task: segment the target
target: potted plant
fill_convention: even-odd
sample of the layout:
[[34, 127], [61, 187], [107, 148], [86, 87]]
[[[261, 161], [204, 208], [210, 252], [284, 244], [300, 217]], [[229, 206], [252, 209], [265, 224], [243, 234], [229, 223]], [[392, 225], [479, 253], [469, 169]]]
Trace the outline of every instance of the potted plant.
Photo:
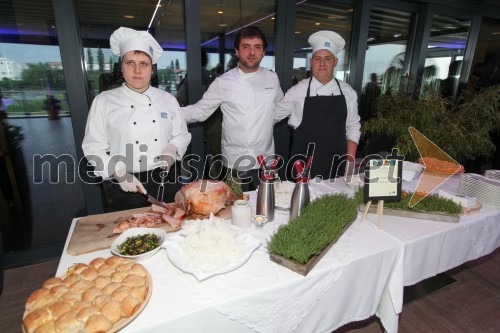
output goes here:
[[453, 158], [460, 162], [474, 159], [480, 156], [487, 156], [496, 149], [490, 135], [494, 132], [500, 130], [500, 85], [484, 88], [479, 92], [466, 92], [459, 97], [454, 104], [450, 99], [441, 96], [436, 92], [430, 92], [420, 99], [414, 99], [411, 95], [400, 92], [382, 95], [375, 101], [376, 112], [373, 118], [363, 123], [362, 132], [364, 136], [369, 138], [374, 135], [383, 135], [394, 141], [394, 147], [399, 149], [400, 153], [404, 155], [406, 160], [415, 161], [420, 157], [419, 153], [410, 135], [408, 128], [414, 127], [440, 148]]

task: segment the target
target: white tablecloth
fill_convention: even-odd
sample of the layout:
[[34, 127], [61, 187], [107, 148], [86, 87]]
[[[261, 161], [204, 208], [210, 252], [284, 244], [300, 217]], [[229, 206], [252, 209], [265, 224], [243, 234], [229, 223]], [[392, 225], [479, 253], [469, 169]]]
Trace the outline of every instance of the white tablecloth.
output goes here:
[[[500, 209], [484, 206], [479, 211], [468, 215], [461, 215], [459, 223], [430, 221], [426, 220], [388, 216], [383, 216], [383, 231], [388, 233], [405, 244], [404, 273], [404, 285], [409, 286], [458, 266], [466, 262], [491, 253], [500, 246]], [[431, 193], [436, 193], [441, 189], [454, 194], [458, 193], [460, 175], [456, 175], [451, 177]], [[403, 187], [413, 191], [420, 179], [416, 179], [410, 183], [403, 182]], [[375, 224], [379, 223], [376, 216], [368, 213], [368, 220]]]
[[[170, 263], [164, 250], [142, 262], [153, 276], [153, 292], [150, 300], [143, 312], [122, 332], [158, 332], [162, 331], [181, 332], [215, 331], [224, 332], [330, 332], [346, 323], [363, 319], [378, 314], [387, 332], [396, 332], [398, 316], [402, 307], [404, 247], [399, 240], [368, 223], [359, 224], [360, 215], [347, 231], [306, 277], [300, 275], [271, 261], [265, 247], [266, 241], [278, 226], [287, 222], [288, 214], [276, 212], [275, 221], [268, 223], [261, 232], [252, 228], [247, 231], [261, 240], [263, 244], [251, 257], [245, 265], [234, 271], [198, 282], [194, 276], [183, 273]], [[64, 275], [68, 267], [78, 262], [86, 263], [96, 257], [107, 257], [111, 255], [108, 249], [79, 256], [68, 255], [66, 249], [77, 219], [74, 219], [56, 275]], [[329, 184], [321, 189], [314, 185], [310, 188], [318, 195], [329, 188]], [[255, 193], [251, 193], [251, 202], [255, 201]]]

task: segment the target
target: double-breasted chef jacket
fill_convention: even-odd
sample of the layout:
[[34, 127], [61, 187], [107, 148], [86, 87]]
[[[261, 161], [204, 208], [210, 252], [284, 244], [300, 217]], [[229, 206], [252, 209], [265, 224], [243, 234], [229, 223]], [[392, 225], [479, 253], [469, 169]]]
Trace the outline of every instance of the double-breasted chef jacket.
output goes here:
[[[251, 156], [255, 158], [259, 155], [267, 156], [274, 154], [273, 121], [275, 104], [284, 96], [276, 73], [260, 67], [255, 73], [245, 73], [237, 67], [220, 76], [212, 83], [199, 102], [182, 108], [182, 115], [187, 123], [200, 122], [205, 120], [220, 106], [223, 116], [221, 140], [221, 150], [227, 161], [224, 166], [231, 168], [235, 167], [239, 169], [248, 167], [248, 163], [234, 165], [241, 156]], [[251, 167], [258, 168], [257, 165]]]
[[115, 162], [119, 160], [126, 161], [126, 172], [137, 173], [156, 169], [160, 164], [160, 155], [167, 144], [174, 144], [177, 148], [177, 159], [180, 160], [185, 152], [192, 136], [188, 131], [186, 124], [181, 115], [179, 105], [174, 96], [167, 92], [151, 86], [143, 93], [139, 93], [127, 87], [125, 83], [120, 87], [100, 93], [93, 101], [88, 117], [84, 139], [82, 144], [83, 152], [94, 168], [94, 173], [104, 179], [110, 178], [120, 165]]
[[[360, 118], [358, 113], [357, 94], [349, 84], [334, 78], [326, 84], [323, 84], [313, 77], [302, 80], [296, 85], [289, 89], [282, 100], [277, 103], [275, 111], [275, 123], [289, 116], [288, 124], [295, 129], [299, 128], [303, 121], [303, 117], [315, 116], [317, 118], [312, 119], [308, 118], [308, 125], [317, 123], [316, 129], [324, 132], [317, 134], [322, 136], [322, 145], [329, 140], [334, 140], [340, 137], [358, 143], [360, 136]], [[304, 114], [304, 105], [309, 87], [309, 97], [320, 96], [344, 96], [347, 110], [347, 114], [343, 114], [338, 117], [339, 121], [345, 120], [345, 129], [345, 133], [332, 133], [334, 128], [341, 128], [338, 126], [332, 126], [322, 123], [326, 120], [318, 116], [318, 114]], [[321, 175], [325, 178], [330, 174], [322, 167]], [[332, 145], [347, 145], [347, 143], [332, 142]], [[335, 114], [336, 110], [330, 110], [334, 116], [328, 119], [335, 119]], [[324, 151], [324, 147], [317, 147], [318, 151]], [[296, 153], [306, 154], [306, 150], [304, 146], [304, 151]], [[332, 155], [329, 159], [330, 163], [333, 157]], [[313, 158], [313, 171], [315, 162]], [[339, 151], [342, 155], [344, 152]], [[331, 131], [327, 130], [330, 127]], [[296, 140], [294, 134], [294, 141]], [[304, 138], [299, 139], [304, 140]]]

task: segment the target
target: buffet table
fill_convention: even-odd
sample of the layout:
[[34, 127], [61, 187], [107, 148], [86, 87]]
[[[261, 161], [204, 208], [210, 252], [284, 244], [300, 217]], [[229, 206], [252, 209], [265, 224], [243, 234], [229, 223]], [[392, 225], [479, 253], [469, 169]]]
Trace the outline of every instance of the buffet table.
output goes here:
[[[276, 212], [275, 221], [267, 224], [262, 230], [256, 230], [253, 226], [246, 230], [263, 243], [244, 265], [231, 272], [209, 278], [200, 282], [193, 275], [184, 273], [171, 264], [164, 249], [151, 258], [141, 262], [151, 273], [153, 281], [153, 291], [150, 301], [143, 311], [123, 332], [156, 332], [161, 331], [184, 332], [208, 331], [249, 332], [329, 332], [349, 322], [362, 320], [378, 313], [388, 332], [396, 332], [398, 316], [402, 306], [403, 272], [403, 248], [401, 242], [390, 235], [379, 231], [376, 227], [368, 223], [359, 224], [360, 215], [347, 231], [306, 277], [270, 261], [265, 245], [266, 241], [277, 227], [288, 220], [288, 212]], [[68, 267], [78, 262], [87, 263], [94, 258], [111, 256], [110, 250], [102, 250], [78, 256], [69, 255], [66, 250], [77, 220], [74, 218], [57, 272], [58, 276], [64, 275]], [[254, 207], [256, 193], [250, 193], [250, 200]], [[316, 194], [322, 194], [322, 189], [316, 189]]]
[[[209, 331], [250, 332], [329, 332], [347, 323], [365, 319], [375, 314], [379, 317], [386, 332], [397, 332], [398, 316], [402, 309], [403, 286], [410, 285], [471, 260], [490, 253], [500, 245], [500, 210], [483, 206], [480, 212], [467, 216], [462, 216], [459, 223], [438, 222], [388, 216], [384, 216], [382, 229], [377, 228], [377, 216], [368, 213], [367, 223], [360, 224], [361, 212], [348, 230], [319, 262], [306, 277], [270, 261], [265, 245], [267, 241], [279, 225], [288, 222], [288, 212], [276, 212], [275, 220], [259, 231], [251, 227], [245, 231], [260, 240], [262, 244], [244, 265], [233, 271], [199, 282], [193, 275], [181, 272], [169, 260], [164, 249], [151, 258], [141, 262], [151, 273], [153, 281], [153, 291], [150, 301], [141, 314], [125, 328], [122, 332], [155, 332], [162, 331], [185, 332]], [[110, 257], [110, 250], [102, 250], [78, 256], [69, 255], [66, 250], [78, 218], [74, 218], [57, 272], [58, 276], [64, 275], [68, 267], [78, 262], [87, 263], [95, 257]], [[311, 192], [316, 196], [332, 192], [344, 192], [351, 196], [354, 192], [341, 181], [334, 182], [310, 183]], [[455, 175], [444, 184], [450, 190], [458, 186], [458, 179]], [[250, 195], [250, 202], [254, 208], [256, 195], [253, 191]], [[416, 184], [407, 183], [405, 187], [414, 188]]]

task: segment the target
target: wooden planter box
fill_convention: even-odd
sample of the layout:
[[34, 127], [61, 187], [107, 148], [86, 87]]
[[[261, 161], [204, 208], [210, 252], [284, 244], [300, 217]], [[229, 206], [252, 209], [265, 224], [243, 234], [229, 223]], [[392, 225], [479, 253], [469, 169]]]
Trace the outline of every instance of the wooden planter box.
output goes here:
[[[397, 209], [390, 208], [384, 207], [383, 211], [383, 215], [386, 215], [402, 217], [411, 218], [428, 220], [453, 223], [458, 223], [460, 219], [460, 215], [456, 214], [451, 214], [440, 212], [420, 212], [407, 210]], [[377, 205], [371, 205], [368, 212], [370, 213], [377, 214]], [[362, 204], [358, 206], [358, 211], [363, 212], [365, 211], [366, 205]]]
[[346, 231], [355, 220], [355, 219], [345, 225], [345, 226], [336, 238], [321, 251], [321, 253], [310, 258], [306, 264], [299, 264], [290, 259], [271, 253], [270, 254], [270, 259], [275, 262], [289, 269], [302, 275], [306, 276], [329, 250]]

